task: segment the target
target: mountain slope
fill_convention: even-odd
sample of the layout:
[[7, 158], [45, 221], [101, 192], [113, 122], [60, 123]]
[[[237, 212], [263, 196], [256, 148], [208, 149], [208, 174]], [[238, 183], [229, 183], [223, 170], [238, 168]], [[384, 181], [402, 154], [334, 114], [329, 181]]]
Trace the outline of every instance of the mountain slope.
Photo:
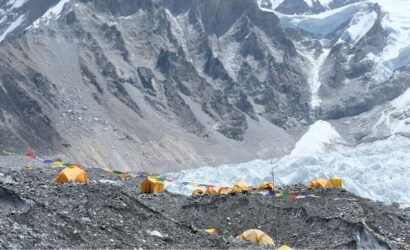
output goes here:
[[[18, 92], [20, 87], [27, 100], [34, 104], [36, 116], [29, 136], [21, 135], [28, 128], [17, 124], [31, 123], [23, 117], [30, 111], [11, 97], [1, 107], [4, 119], [0, 125], [3, 136], [9, 138], [1, 147], [38, 151], [47, 154], [65, 153], [60, 157], [74, 157], [92, 164], [110, 164], [125, 168], [142, 168], [154, 165], [161, 169], [174, 169], [208, 163], [238, 161], [287, 152], [294, 140], [292, 134], [309, 121], [309, 93], [304, 73], [297, 70], [305, 63], [283, 31], [276, 16], [261, 11], [254, 1], [185, 1], [183, 5], [178, 1], [126, 1], [117, 2], [105, 1], [60, 1], [42, 15], [22, 33], [9, 34], [1, 44], [2, 63], [8, 71], [3, 72], [1, 84], [9, 86], [3, 95]], [[37, 75], [38, 80], [33, 80], [30, 74]], [[14, 107], [15, 113], [6, 107]]]
[[[45, 1], [35, 6], [36, 1], [4, 1], [0, 2], [1, 13], [7, 13], [0, 21], [0, 75], [0, 148], [21, 151], [32, 150], [51, 157], [68, 158], [94, 165], [108, 165], [126, 169], [147, 169], [155, 166], [156, 172], [201, 166], [249, 161], [259, 157], [264, 159], [289, 154], [311, 125], [320, 120], [329, 122], [342, 141], [353, 146], [365, 142], [379, 140], [402, 132], [384, 128], [392, 123], [379, 120], [378, 113], [384, 111], [390, 116], [391, 101], [405, 93], [409, 85], [407, 8], [397, 8], [388, 1], [329, 1], [169, 0], [116, 1], [112, 0], [75, 0]], [[397, 111], [404, 115], [405, 110], [401, 108]]]

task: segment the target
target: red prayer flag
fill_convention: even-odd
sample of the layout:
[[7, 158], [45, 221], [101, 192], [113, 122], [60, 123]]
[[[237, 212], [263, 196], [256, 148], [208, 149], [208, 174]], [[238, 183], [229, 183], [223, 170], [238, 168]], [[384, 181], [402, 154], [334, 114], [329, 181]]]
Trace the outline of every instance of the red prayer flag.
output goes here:
[[35, 153], [29, 152], [28, 152], [24, 155], [27, 157], [32, 159], [36, 159], [35, 155], [33, 154]]
[[288, 197], [289, 200], [296, 199], [298, 195], [296, 194], [290, 194]]

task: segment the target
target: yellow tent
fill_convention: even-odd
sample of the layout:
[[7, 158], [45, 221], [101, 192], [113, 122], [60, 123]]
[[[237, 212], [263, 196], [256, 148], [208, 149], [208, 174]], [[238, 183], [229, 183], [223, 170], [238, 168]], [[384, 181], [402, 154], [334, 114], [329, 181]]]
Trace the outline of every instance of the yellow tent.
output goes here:
[[212, 195], [218, 195], [219, 191], [219, 188], [215, 187], [210, 187], [206, 188], [205, 194]]
[[251, 241], [261, 245], [275, 245], [275, 244], [272, 238], [264, 232], [260, 230], [256, 229], [251, 229], [244, 232], [240, 235], [236, 237], [236, 239], [241, 240]]
[[250, 185], [244, 182], [240, 182], [236, 184], [232, 187], [231, 193], [243, 192], [244, 191], [249, 191]]
[[60, 171], [59, 175], [58, 175], [54, 181], [56, 183], [64, 183], [71, 182], [84, 183], [88, 183], [88, 178], [86, 172], [82, 169], [74, 165], [70, 165], [72, 166], [67, 167]]
[[200, 189], [197, 189], [193, 191], [192, 196], [199, 196], [204, 194], [204, 190]]
[[286, 245], [282, 245], [282, 246], [277, 249], [279, 250], [293, 250], [293, 249]]
[[220, 187], [222, 188], [219, 188], [218, 194], [221, 195], [226, 195], [231, 193], [232, 189], [233, 188], [224, 187]]
[[326, 188], [341, 188], [342, 186], [342, 180], [338, 178], [334, 178], [329, 180], [323, 179], [318, 179], [311, 182], [310, 183], [308, 186], [309, 189]]
[[272, 183], [267, 182], [263, 182], [257, 189], [256, 191], [258, 192], [266, 190], [270, 191], [274, 191], [274, 187]]
[[340, 188], [342, 188], [342, 179], [338, 178], [333, 178], [329, 180], [333, 187]]
[[162, 181], [156, 180], [158, 179], [154, 176], [148, 176], [140, 185], [140, 191], [143, 193], [160, 193], [164, 192], [164, 184]]
[[308, 188], [312, 189], [323, 188], [328, 188], [332, 187], [330, 183], [325, 179], [316, 179], [318, 180], [311, 181], [309, 185], [308, 184]]

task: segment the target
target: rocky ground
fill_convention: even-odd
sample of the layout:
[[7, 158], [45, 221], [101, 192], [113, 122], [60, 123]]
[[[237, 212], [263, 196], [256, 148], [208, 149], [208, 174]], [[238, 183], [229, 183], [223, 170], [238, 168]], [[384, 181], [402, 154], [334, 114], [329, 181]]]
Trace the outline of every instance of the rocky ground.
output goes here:
[[[0, 248], [186, 248], [257, 248], [257, 246], [235, 240], [235, 236], [250, 228], [258, 228], [268, 233], [278, 245], [286, 244], [295, 248], [313, 248], [318, 249], [331, 248], [346, 249], [363, 248], [378, 249], [382, 248], [409, 249], [410, 239], [410, 211], [371, 202], [337, 200], [333, 198], [358, 198], [343, 190], [308, 191], [301, 186], [283, 187], [281, 193], [313, 193], [323, 197], [292, 200], [274, 199], [257, 194], [243, 194], [215, 197], [210, 196], [188, 197], [168, 193], [151, 195], [139, 194], [137, 180], [120, 181], [117, 176], [112, 176], [102, 170], [94, 169], [87, 170], [92, 183], [86, 185], [69, 184], [55, 185], [52, 181], [60, 169], [40, 167], [35, 165], [14, 169], [6, 168], [3, 160], [0, 170]], [[215, 227], [220, 231], [220, 235], [210, 235], [201, 230]]]

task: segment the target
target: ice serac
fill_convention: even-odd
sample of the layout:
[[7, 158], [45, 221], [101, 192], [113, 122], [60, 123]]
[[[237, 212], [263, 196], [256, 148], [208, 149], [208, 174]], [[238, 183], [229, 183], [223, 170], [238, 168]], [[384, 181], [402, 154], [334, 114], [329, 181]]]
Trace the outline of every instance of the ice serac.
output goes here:
[[290, 155], [293, 157], [308, 156], [326, 153], [328, 147], [336, 146], [334, 145], [343, 143], [343, 139], [333, 127], [328, 122], [319, 120], [310, 126], [308, 130], [296, 144]]

